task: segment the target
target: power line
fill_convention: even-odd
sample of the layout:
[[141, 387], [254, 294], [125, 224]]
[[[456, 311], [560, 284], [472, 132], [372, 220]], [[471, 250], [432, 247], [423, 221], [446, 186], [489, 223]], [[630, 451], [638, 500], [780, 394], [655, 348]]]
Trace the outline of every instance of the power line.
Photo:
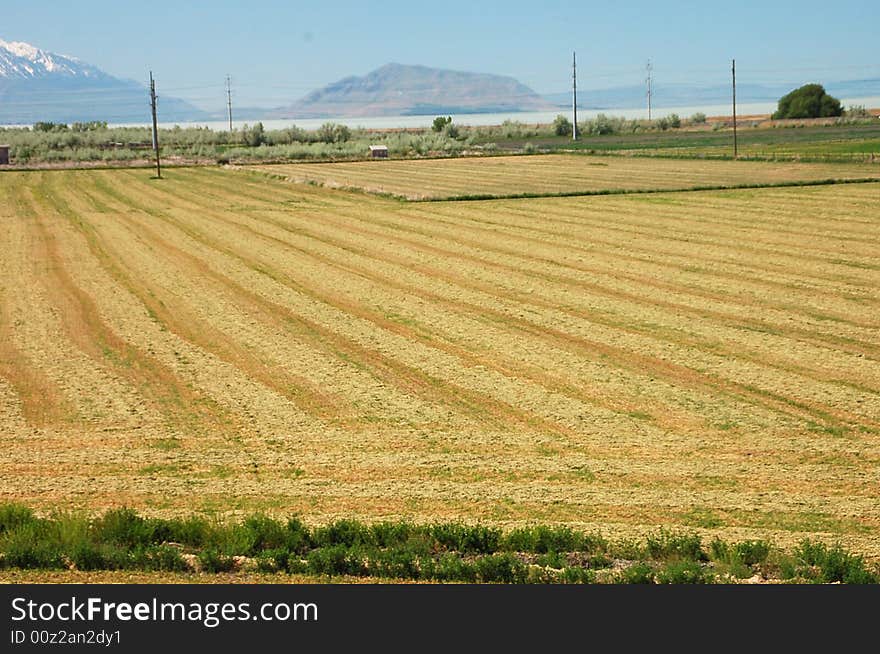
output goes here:
[[647, 98], [648, 120], [650, 121], [652, 117], [652, 73], [653, 67], [650, 59], [649, 59], [646, 66], [647, 78], [646, 77], [647, 93]]

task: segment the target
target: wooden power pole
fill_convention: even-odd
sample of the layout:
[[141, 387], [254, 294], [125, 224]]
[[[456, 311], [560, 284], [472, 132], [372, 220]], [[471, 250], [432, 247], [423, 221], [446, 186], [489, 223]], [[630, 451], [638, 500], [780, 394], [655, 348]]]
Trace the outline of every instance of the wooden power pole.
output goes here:
[[153, 132], [153, 148], [155, 153], [156, 161], [157, 178], [161, 179], [161, 171], [159, 149], [157, 114], [157, 98], [155, 88], [155, 81], [153, 78], [152, 71], [150, 71], [150, 92]]
[[572, 127], [573, 131], [573, 140], [576, 141], [578, 137], [577, 126], [577, 107], [576, 64], [576, 53], [573, 52], [573, 103], [572, 107], [573, 109], [573, 123]]
[[738, 158], [737, 128], [736, 96], [736, 77], [735, 58], [732, 61], [732, 88], [733, 110], [733, 127], [734, 159]]

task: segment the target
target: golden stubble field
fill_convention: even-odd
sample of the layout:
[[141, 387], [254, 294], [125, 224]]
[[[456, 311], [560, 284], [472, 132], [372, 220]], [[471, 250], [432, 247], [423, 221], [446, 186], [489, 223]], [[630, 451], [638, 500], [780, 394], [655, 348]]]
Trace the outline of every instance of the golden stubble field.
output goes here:
[[875, 558], [880, 550], [880, 184], [690, 193], [417, 204], [285, 182], [252, 172], [197, 168], [168, 170], [161, 182], [138, 170], [7, 173], [0, 175], [0, 499], [26, 502], [40, 509], [134, 507], [147, 514], [246, 513], [299, 514], [311, 524], [336, 518], [482, 521], [500, 526], [553, 521], [614, 536], [641, 536], [662, 526], [738, 538], [764, 537], [786, 546], [808, 535], [842, 543]]
[[469, 157], [417, 160], [378, 160], [326, 164], [302, 163], [246, 167], [295, 182], [307, 183], [338, 189], [356, 189], [414, 200], [439, 199], [472, 196], [505, 196], [531, 194], [584, 194], [627, 191], [681, 190], [758, 185], [781, 185], [797, 182], [836, 180], [880, 179], [880, 164], [827, 164], [755, 161], [729, 161], [692, 159], [662, 160], [640, 157], [596, 156], [557, 154], [557, 155]]

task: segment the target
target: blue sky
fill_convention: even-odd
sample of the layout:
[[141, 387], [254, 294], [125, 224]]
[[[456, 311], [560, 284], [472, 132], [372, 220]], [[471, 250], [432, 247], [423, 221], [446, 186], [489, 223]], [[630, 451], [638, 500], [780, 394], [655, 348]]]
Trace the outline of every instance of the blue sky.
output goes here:
[[569, 86], [571, 50], [579, 52], [579, 85], [586, 90], [642, 83], [646, 59], [653, 59], [656, 83], [725, 84], [731, 57], [735, 57], [741, 82], [807, 82], [880, 77], [877, 43], [880, 1], [714, 2], [461, 2], [289, 2], [272, 0], [191, 2], [157, 0], [136, 3], [107, 0], [3, 0], [0, 10], [0, 39], [27, 41], [45, 49], [79, 57], [119, 77], [143, 80], [152, 67], [162, 92], [188, 98], [207, 108], [222, 107], [224, 75], [231, 74], [238, 105], [274, 106], [289, 103], [309, 91], [350, 74], [360, 75], [391, 61], [515, 76], [540, 93], [564, 92]]

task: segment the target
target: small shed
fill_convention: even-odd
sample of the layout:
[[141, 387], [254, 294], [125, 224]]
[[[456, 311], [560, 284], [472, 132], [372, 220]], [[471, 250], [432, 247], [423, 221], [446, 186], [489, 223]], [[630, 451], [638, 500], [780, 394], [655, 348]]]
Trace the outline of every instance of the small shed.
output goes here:
[[384, 145], [370, 145], [369, 147], [371, 158], [388, 158], [388, 147]]
[[9, 155], [10, 145], [0, 145], [0, 165], [9, 165]]

